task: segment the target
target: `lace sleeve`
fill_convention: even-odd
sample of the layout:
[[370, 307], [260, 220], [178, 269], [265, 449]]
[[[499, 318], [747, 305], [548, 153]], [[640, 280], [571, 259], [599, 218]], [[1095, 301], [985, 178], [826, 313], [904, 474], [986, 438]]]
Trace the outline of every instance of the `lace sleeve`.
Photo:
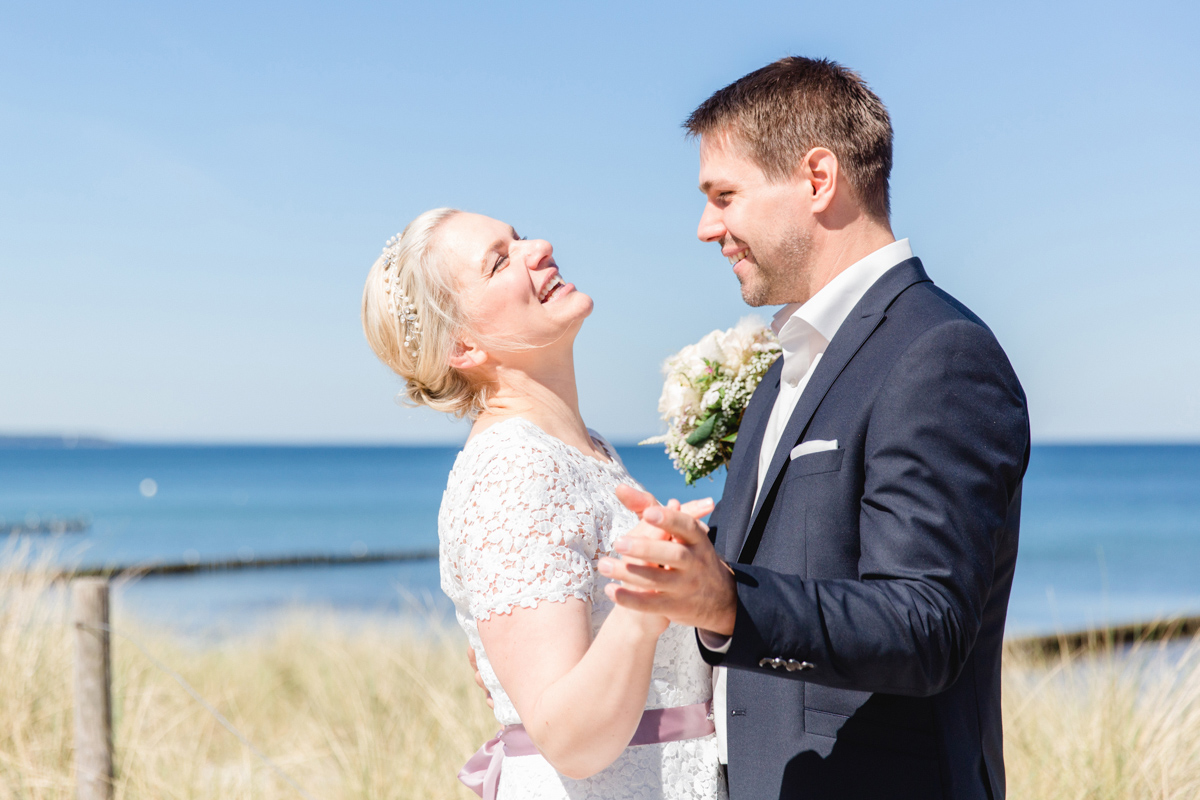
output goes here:
[[488, 454], [475, 475], [464, 505], [453, 558], [469, 597], [469, 610], [477, 620], [487, 619], [493, 613], [509, 614], [514, 607], [534, 608], [542, 600], [564, 602], [568, 597], [591, 600], [597, 544], [593, 514], [582, 493], [574, 490], [569, 470], [533, 444]]

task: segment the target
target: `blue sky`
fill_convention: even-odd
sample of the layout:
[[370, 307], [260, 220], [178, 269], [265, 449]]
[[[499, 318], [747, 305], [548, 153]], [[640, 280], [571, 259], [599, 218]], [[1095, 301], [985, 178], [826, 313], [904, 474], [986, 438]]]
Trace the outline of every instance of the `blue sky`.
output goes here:
[[394, 403], [399, 381], [374, 361], [357, 323], [362, 281], [384, 241], [425, 208], [448, 204], [489, 214], [554, 243], [563, 273], [597, 301], [577, 345], [584, 416], [615, 440], [632, 440], [658, 431], [659, 363], [673, 350], [746, 314], [727, 262], [693, 235], [700, 210], [696, 147], [681, 134], [680, 121], [712, 91], [783, 54], [831, 57], [860, 71], [889, 107], [896, 130], [892, 220], [938, 282], [981, 315], [998, 334], [1028, 391], [1036, 440], [1200, 440], [1200, 265], [1193, 233], [1200, 206], [1200, 52], [1196, 6], [1183, 3], [708, 3], [46, 3], [0, 4], [0, 432], [67, 432], [154, 441], [459, 441], [464, 426]]

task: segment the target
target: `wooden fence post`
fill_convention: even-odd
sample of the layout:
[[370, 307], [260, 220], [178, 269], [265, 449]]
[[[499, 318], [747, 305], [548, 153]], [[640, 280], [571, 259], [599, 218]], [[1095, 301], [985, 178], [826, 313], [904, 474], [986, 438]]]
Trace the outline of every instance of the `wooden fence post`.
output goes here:
[[112, 800], [113, 794], [111, 683], [109, 621], [109, 588], [106, 580], [98, 578], [85, 578], [72, 581], [72, 599], [75, 634], [75, 758], [77, 789], [77, 800]]

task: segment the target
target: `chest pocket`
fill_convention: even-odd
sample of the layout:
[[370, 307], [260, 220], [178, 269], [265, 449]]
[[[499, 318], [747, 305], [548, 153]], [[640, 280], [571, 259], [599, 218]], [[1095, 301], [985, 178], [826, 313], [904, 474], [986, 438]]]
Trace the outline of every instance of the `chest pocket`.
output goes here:
[[791, 479], [804, 476], [837, 471], [841, 469], [845, 448], [837, 448], [800, 456], [790, 461], [787, 468], [787, 479]]

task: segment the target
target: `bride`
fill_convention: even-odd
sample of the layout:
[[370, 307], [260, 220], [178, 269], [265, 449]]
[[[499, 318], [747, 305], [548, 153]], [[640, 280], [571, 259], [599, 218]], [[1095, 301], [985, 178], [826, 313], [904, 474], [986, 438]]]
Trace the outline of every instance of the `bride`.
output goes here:
[[[439, 516], [441, 582], [466, 633], [503, 730], [474, 756], [459, 776], [481, 796], [512, 800], [527, 798], [724, 798], [710, 713], [711, 673], [699, 654], [692, 629], [671, 624], [663, 617], [612, 606], [596, 564], [638, 520], [613, 495], [618, 484], [636, 485], [613, 447], [580, 418], [574, 373], [573, 342], [594, 302], [560, 276], [549, 242], [520, 238], [510, 226], [480, 215], [437, 208], [420, 215], [389, 243], [370, 271], [363, 296], [363, 328], [376, 355], [405, 381], [408, 401], [474, 420], [471, 432], [450, 473]], [[712, 509], [707, 500], [684, 508], [697, 517]]]

